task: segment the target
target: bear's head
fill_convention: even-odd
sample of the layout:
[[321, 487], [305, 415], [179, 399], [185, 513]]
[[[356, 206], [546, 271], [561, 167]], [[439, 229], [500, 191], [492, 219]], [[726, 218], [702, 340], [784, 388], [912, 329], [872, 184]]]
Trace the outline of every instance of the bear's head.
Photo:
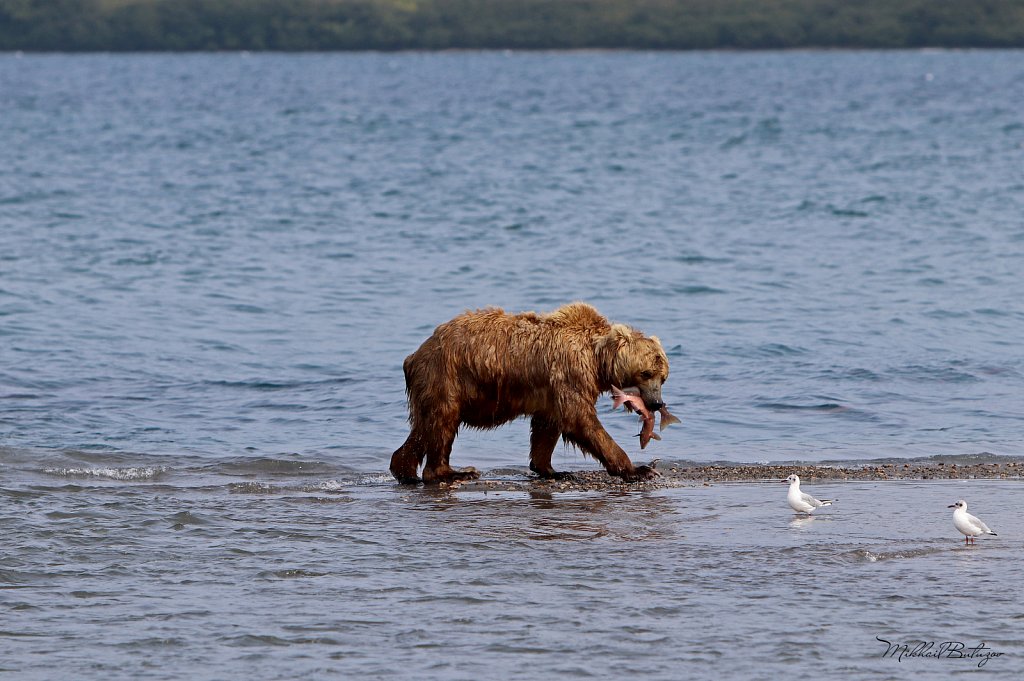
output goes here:
[[669, 365], [667, 356], [657, 336], [646, 336], [642, 333], [623, 324], [613, 324], [609, 332], [597, 340], [597, 350], [602, 362], [603, 378], [613, 385], [622, 389], [635, 388], [649, 410], [655, 411], [664, 406], [661, 389], [669, 374]]

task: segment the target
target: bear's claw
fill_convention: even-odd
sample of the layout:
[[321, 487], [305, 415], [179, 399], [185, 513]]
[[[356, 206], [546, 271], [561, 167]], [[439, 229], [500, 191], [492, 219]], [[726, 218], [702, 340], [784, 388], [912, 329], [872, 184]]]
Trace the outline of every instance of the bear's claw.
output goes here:
[[541, 470], [531, 461], [528, 468], [541, 479], [562, 481], [567, 480], [577, 480], [577, 477], [574, 473], [565, 471], [562, 472], [556, 471], [550, 467], [546, 470]]
[[630, 473], [626, 473], [622, 475], [622, 479], [626, 482], [637, 482], [646, 480], [650, 480], [655, 478], [660, 477], [660, 473], [651, 466], [642, 465], [637, 467]]
[[445, 470], [437, 471], [433, 471], [426, 469], [423, 470], [423, 482], [426, 484], [435, 484], [443, 482], [450, 483], [450, 482], [474, 480], [479, 479], [480, 475], [479, 471], [473, 467], [467, 467], [460, 469], [454, 469], [449, 467]]

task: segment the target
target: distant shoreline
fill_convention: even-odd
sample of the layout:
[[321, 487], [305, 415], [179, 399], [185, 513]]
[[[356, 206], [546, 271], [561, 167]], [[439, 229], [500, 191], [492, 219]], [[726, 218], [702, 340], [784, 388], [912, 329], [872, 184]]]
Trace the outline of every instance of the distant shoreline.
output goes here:
[[691, 48], [597, 47], [504, 48], [498, 47], [407, 48], [393, 49], [241, 49], [212, 48], [206, 49], [163, 49], [159, 48], [126, 50], [106, 49], [17, 48], [0, 46], [0, 56], [86, 55], [108, 55], [112, 56], [149, 55], [181, 56], [196, 55], [252, 56], [257, 55], [384, 55], [509, 54], [524, 55], [563, 54], [698, 54], [702, 53], [741, 54], [775, 53], [780, 54], [809, 53], [945, 53], [968, 52], [988, 53], [1024, 51], [1024, 44], [1009, 46], [926, 46], [922, 47], [832, 46], [761, 47], [747, 48], [723, 47]]
[[134, 52], [247, 50], [268, 52], [441, 50], [462, 49], [561, 50], [586, 49], [699, 50], [830, 49], [1003, 48], [1024, 47], [1024, 0], [989, 0], [983, 3], [940, 3], [926, 0], [741, 0], [79, 0], [73, 3], [0, 3], [0, 51]]
[[1024, 45], [1007, 47], [799, 47], [742, 49], [738, 48], [653, 49], [647, 48], [543, 48], [531, 49], [509, 48], [453, 48], [431, 49], [415, 48], [388, 50], [380, 49], [336, 50], [268, 50], [222, 49], [168, 50], [163, 49], [143, 50], [112, 50], [12, 49], [0, 47], [0, 56], [147, 56], [151, 55], [172, 56], [187, 56], [220, 55], [227, 57], [244, 57], [262, 55], [300, 56], [347, 55], [449, 55], [465, 54], [551, 55], [667, 54], [692, 54], [711, 53], [745, 55], [749, 54], [884, 53], [967, 53], [1024, 52]]

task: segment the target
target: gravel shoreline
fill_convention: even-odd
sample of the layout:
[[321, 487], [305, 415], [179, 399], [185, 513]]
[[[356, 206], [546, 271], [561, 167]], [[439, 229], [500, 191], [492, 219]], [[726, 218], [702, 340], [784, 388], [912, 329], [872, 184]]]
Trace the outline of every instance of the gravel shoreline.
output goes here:
[[759, 464], [722, 464], [687, 466], [670, 465], [656, 468], [661, 476], [652, 480], [634, 483], [624, 483], [602, 471], [572, 471], [572, 478], [560, 480], [543, 480], [531, 475], [505, 470], [486, 472], [480, 480], [441, 484], [442, 488], [455, 488], [468, 491], [590, 491], [616, 489], [627, 490], [643, 490], [733, 482], [752, 482], [781, 481], [794, 472], [804, 481], [952, 480], [957, 479], [1021, 479], [1024, 475], [1024, 461], [1010, 461], [995, 463], [948, 463], [946, 462], [873, 463], [861, 465]]

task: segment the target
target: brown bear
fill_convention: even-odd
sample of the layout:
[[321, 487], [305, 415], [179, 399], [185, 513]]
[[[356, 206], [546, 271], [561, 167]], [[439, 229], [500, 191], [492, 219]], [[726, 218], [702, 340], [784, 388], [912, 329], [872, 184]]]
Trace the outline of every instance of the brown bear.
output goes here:
[[394, 452], [389, 470], [401, 483], [416, 483], [418, 467], [426, 460], [421, 477], [426, 483], [479, 478], [474, 468], [455, 470], [448, 461], [460, 425], [491, 429], [521, 416], [531, 416], [530, 469], [545, 479], [564, 477], [552, 468], [551, 457], [559, 437], [599, 460], [610, 474], [628, 481], [651, 478], [657, 473], [648, 466], [635, 467], [621, 447], [607, 433], [597, 417], [596, 400], [613, 386], [635, 388], [651, 413], [663, 407], [661, 388], [669, 374], [668, 360], [659, 339], [622, 324], [612, 324], [588, 304], [576, 302], [544, 315], [531, 312], [511, 315], [498, 308], [469, 311], [437, 327], [433, 334], [403, 363], [412, 429], [404, 444]]

